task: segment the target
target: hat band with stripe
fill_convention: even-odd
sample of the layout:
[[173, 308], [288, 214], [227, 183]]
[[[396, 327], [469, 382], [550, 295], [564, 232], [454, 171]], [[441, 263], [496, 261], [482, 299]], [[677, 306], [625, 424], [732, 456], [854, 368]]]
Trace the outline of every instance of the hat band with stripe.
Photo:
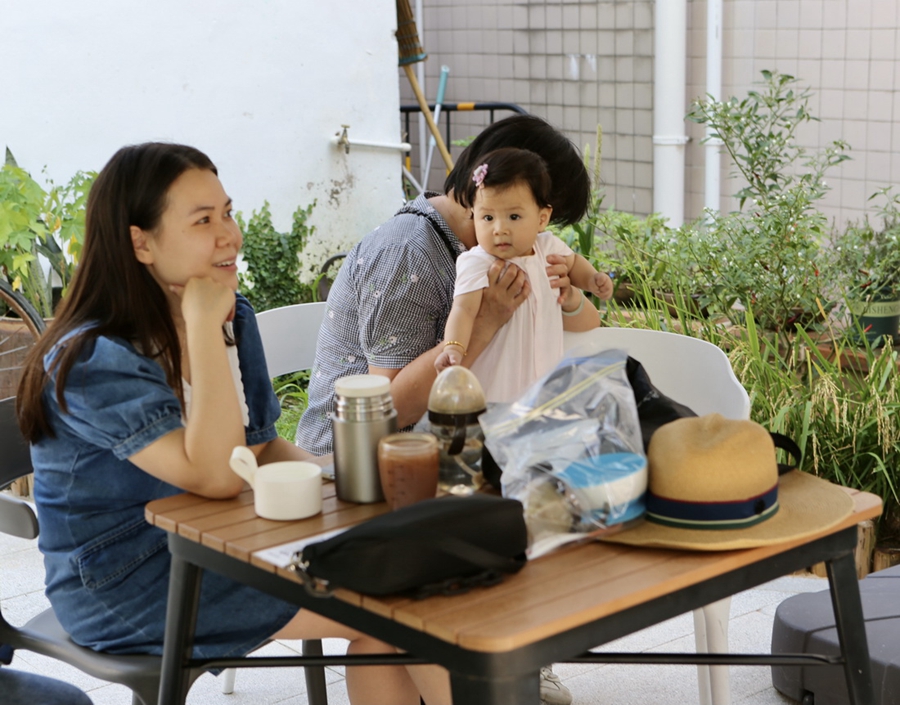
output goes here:
[[707, 502], [675, 500], [658, 496], [648, 491], [646, 501], [647, 512], [646, 517], [648, 521], [667, 526], [694, 529], [720, 530], [725, 529], [740, 529], [755, 525], [775, 515], [779, 509], [778, 496], [778, 487], [777, 483], [765, 493], [747, 499], [735, 501]]

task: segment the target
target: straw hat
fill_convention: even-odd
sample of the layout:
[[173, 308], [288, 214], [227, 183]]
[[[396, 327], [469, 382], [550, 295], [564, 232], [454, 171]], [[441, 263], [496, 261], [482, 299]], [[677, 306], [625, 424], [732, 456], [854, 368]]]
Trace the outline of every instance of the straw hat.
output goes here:
[[646, 520], [636, 527], [602, 537], [606, 541], [631, 545], [713, 551], [747, 548], [777, 543], [812, 535], [836, 525], [853, 511], [853, 502], [850, 496], [838, 487], [812, 475], [794, 469], [779, 477], [774, 444], [769, 434], [762, 426], [751, 421], [726, 419], [717, 413], [700, 417], [683, 418], [664, 425], [653, 434], [648, 451], [649, 477]]

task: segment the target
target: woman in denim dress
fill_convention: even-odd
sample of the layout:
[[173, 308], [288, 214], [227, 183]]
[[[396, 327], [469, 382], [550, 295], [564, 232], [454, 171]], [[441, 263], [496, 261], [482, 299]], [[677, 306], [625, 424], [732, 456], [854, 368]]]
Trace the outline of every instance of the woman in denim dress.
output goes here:
[[[36, 499], [41, 526], [39, 545], [46, 562], [46, 593], [60, 622], [77, 643], [104, 652], [161, 654], [170, 568], [165, 532], [144, 521], [144, 507], [149, 501], [186, 491], [213, 498], [231, 498], [243, 490], [243, 481], [228, 468], [233, 446], [248, 445], [261, 463], [301, 458], [303, 452], [274, 432], [280, 408], [272, 390], [252, 307], [237, 291], [237, 257], [243, 239], [214, 165], [202, 152], [182, 145], [152, 143], [121, 148], [101, 171], [89, 195], [83, 256], [66, 298], [27, 362], [17, 401], [21, 429], [32, 445]], [[242, 656], [271, 638], [302, 639], [334, 637], [350, 639], [349, 653], [391, 652], [393, 647], [209, 571], [204, 575], [194, 649], [195, 658]], [[351, 703], [418, 703], [420, 692], [431, 704], [450, 701], [446, 674], [435, 666], [348, 668], [347, 683]]]

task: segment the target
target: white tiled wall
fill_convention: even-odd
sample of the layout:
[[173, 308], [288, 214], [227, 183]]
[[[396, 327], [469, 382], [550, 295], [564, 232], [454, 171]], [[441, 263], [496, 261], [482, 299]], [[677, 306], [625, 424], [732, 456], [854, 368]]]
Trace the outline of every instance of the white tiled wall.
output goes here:
[[[608, 206], [644, 214], [652, 209], [653, 0], [426, 0], [419, 34], [430, 57], [426, 63], [426, 94], [433, 102], [441, 64], [450, 66], [446, 101], [510, 101], [562, 128], [577, 145], [593, 144], [597, 123], [604, 128], [602, 178]], [[900, 177], [900, 97], [897, 61], [900, 56], [900, 13], [898, 0], [724, 0], [723, 96], [745, 95], [766, 69], [792, 74], [813, 91], [812, 113], [822, 119], [801, 132], [802, 144], [813, 151], [839, 138], [850, 143], [852, 160], [835, 169], [828, 178], [831, 189], [821, 206], [830, 219], [859, 218], [870, 194]], [[693, 98], [705, 95], [706, 0], [688, 0], [688, 81], [685, 111]], [[703, 127], [688, 123], [686, 218], [699, 216], [703, 201]], [[451, 115], [453, 139], [475, 135], [487, 122], [486, 114], [458, 113]], [[727, 177], [732, 166], [723, 159], [723, 209], [737, 206], [727, 195], [737, 188]], [[401, 79], [402, 102], [415, 102], [405, 78]], [[431, 187], [441, 186], [443, 166], [433, 167]], [[415, 122], [410, 139], [417, 143]]]
[[[765, 68], [793, 75], [812, 91], [811, 111], [820, 121], [807, 125], [801, 135], [801, 143], [811, 151], [822, 149], [838, 138], [850, 143], [852, 159], [832, 171], [827, 179], [831, 188], [820, 208], [837, 223], [862, 216], [870, 194], [900, 179], [900, 160], [894, 154], [900, 146], [900, 130], [894, 127], [895, 117], [900, 119], [900, 78], [895, 67], [900, 54], [897, 41], [900, 30], [897, 0], [724, 0], [723, 96], [744, 96]], [[706, 0], [689, 0], [689, 97], [705, 92], [705, 48]], [[691, 126], [689, 133], [694, 138], [688, 150], [688, 178], [687, 211], [695, 214], [702, 206], [703, 154], [697, 142], [703, 135], [699, 126]], [[734, 181], [724, 181], [723, 193], [735, 191]], [[735, 200], [725, 198], [722, 208], [736, 208]], [[725, 159], [723, 179], [732, 169]]]

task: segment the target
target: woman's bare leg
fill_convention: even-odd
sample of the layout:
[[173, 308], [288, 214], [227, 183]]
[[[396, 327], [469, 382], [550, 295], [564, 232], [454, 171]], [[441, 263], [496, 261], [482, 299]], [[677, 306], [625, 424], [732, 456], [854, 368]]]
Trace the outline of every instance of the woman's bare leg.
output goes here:
[[407, 666], [407, 670], [415, 685], [427, 705], [452, 705], [450, 685], [448, 672], [442, 667], [435, 665], [420, 665], [416, 666]]
[[[419, 693], [429, 705], [449, 705], [451, 701], [448, 677], [445, 670], [437, 666], [359, 666], [346, 669], [348, 696], [353, 705], [419, 705]], [[350, 640], [348, 654], [395, 653], [396, 648], [307, 610], [301, 610], [287, 625], [274, 635], [272, 639], [309, 639], [340, 638]]]

